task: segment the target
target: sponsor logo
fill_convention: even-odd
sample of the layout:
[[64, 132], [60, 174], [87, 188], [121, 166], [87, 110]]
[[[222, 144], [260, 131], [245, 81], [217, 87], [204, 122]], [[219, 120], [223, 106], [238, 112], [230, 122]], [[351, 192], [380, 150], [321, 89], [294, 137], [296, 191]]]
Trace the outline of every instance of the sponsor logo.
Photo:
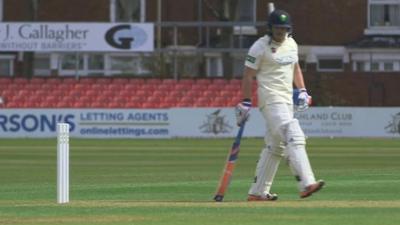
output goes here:
[[255, 63], [256, 62], [256, 58], [252, 56], [248, 55], [246, 57], [246, 61], [248, 61], [252, 63]]
[[228, 133], [232, 130], [232, 126], [230, 126], [227, 122], [226, 116], [225, 115], [221, 115], [221, 111], [220, 109], [208, 115], [207, 116], [206, 121], [199, 127], [202, 132], [205, 133], [212, 133], [216, 135], [222, 133]]
[[139, 47], [145, 43], [148, 37], [145, 31], [139, 27], [127, 24], [122, 24], [124, 25], [118, 25], [113, 27], [106, 32], [105, 37], [106, 42], [116, 49], [128, 50]]
[[56, 132], [56, 124], [60, 122], [69, 123], [70, 125], [70, 130], [74, 131], [76, 125], [75, 122], [75, 116], [71, 114], [33, 114], [27, 113], [29, 114], [14, 114], [8, 115], [0, 114], [0, 133], [8, 133], [31, 132]]
[[[43, 40], [61, 42], [78, 40], [78, 41], [87, 39], [89, 31], [88, 29], [81, 29], [72, 27], [68, 24], [56, 26], [53, 26], [49, 24], [32, 24], [26, 23], [28, 24], [22, 24], [18, 26], [14, 26], [10, 24], [6, 24], [4, 30], [5, 35], [3, 41], [7, 41], [17, 38], [13, 36], [16, 35], [20, 38], [31, 41]], [[15, 32], [14, 29], [18, 29], [18, 32]]]
[[400, 112], [392, 116], [392, 120], [388, 122], [388, 124], [385, 128], [385, 129], [388, 133], [399, 134], [400, 134]]

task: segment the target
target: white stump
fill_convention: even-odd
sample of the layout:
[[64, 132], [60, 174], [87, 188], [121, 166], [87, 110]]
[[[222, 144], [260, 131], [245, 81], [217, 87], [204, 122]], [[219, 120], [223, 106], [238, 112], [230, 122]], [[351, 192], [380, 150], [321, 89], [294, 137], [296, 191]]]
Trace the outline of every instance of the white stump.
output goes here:
[[69, 128], [69, 124], [65, 123], [58, 123], [57, 126], [57, 203], [61, 204], [69, 202]]

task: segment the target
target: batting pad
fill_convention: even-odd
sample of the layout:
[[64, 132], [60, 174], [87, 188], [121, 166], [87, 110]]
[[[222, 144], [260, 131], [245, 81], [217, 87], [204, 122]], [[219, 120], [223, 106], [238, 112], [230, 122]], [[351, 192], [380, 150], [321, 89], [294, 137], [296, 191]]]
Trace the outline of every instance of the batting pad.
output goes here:
[[273, 152], [270, 146], [267, 148], [263, 149], [258, 160], [256, 170], [254, 183], [252, 185], [249, 191], [249, 194], [254, 195], [259, 195], [266, 194], [270, 193], [270, 191], [273, 181], [281, 160], [282, 156], [283, 155]]
[[305, 148], [305, 136], [299, 124], [298, 120], [294, 119], [290, 123], [286, 124], [286, 137], [285, 137], [287, 144], [286, 150], [289, 164], [294, 175], [298, 177], [299, 181], [300, 191], [303, 191], [304, 188], [309, 185], [315, 183], [315, 179]]

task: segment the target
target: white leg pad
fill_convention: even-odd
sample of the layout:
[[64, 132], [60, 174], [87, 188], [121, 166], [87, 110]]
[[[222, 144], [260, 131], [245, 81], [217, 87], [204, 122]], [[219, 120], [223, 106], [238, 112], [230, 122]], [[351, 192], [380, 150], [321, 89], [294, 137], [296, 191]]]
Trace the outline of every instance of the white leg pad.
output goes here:
[[302, 191], [303, 190], [305, 186], [300, 177], [292, 164], [289, 159], [287, 152], [286, 151], [285, 156], [286, 159], [291, 172], [294, 176], [297, 182], [297, 185], [298, 189]]
[[297, 119], [293, 119], [292, 121], [288, 123], [281, 127], [281, 134], [287, 145], [286, 150], [287, 158], [292, 171], [299, 182], [300, 191], [303, 191], [305, 187], [311, 184], [315, 183], [315, 179], [308, 157], [305, 147], [306, 142], [305, 140], [305, 136], [301, 128]]
[[254, 181], [249, 191], [249, 194], [256, 195], [269, 194], [273, 181], [283, 155], [282, 150], [278, 149], [274, 152], [273, 147], [269, 146], [261, 151], [260, 157], [257, 163], [256, 171]]

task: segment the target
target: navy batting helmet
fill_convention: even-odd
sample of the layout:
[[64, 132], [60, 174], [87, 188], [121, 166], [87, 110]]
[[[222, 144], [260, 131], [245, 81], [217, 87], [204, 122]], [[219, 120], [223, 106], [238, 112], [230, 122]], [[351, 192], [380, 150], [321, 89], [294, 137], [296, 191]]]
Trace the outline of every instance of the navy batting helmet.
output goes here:
[[292, 24], [290, 15], [285, 11], [281, 10], [275, 10], [269, 15], [268, 22], [268, 27], [271, 32], [273, 26], [278, 27], [284, 27], [288, 29], [289, 33], [291, 32], [292, 28]]

